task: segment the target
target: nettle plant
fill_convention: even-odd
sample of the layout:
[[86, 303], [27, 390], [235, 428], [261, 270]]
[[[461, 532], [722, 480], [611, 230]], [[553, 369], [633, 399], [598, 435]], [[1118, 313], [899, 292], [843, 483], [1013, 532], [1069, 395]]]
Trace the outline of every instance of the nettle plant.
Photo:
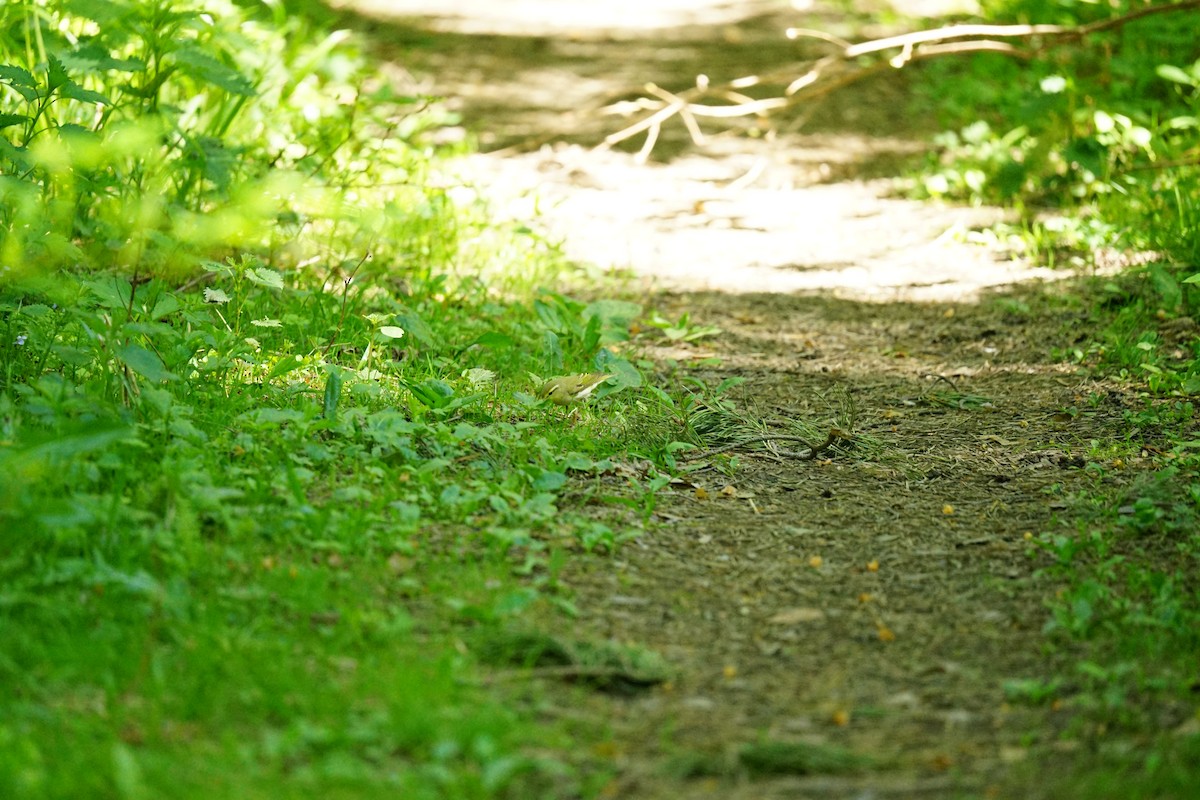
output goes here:
[[[328, 245], [330, 233], [357, 203], [363, 230], [376, 233], [396, 215], [389, 202], [409, 207], [429, 201], [420, 179], [426, 158], [412, 142], [423, 130], [445, 119], [423, 108], [423, 98], [401, 96], [367, 72], [352, 40], [341, 31], [310, 45], [311, 35], [297, 35], [306, 24], [272, 3], [275, 19], [257, 22], [231, 2], [179, 3], [162, 0], [83, 0], [71, 3], [29, 0], [0, 8], [0, 268], [27, 275], [42, 266], [114, 266], [171, 273], [192, 268], [201, 258], [246, 249], [300, 259], [300, 234]], [[419, 233], [436, 238], [455, 227], [428, 224]], [[445, 221], [434, 199], [426, 221]]]

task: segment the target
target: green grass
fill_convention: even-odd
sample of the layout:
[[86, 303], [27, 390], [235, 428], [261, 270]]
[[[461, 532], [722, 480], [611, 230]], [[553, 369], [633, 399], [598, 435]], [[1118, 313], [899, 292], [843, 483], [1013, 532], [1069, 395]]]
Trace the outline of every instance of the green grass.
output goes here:
[[[681, 448], [743, 429], [721, 388], [669, 392], [645, 385], [630, 326], [644, 311], [630, 301], [582, 301], [555, 290], [570, 272], [557, 250], [519, 226], [496, 226], [479, 207], [454, 203], [437, 174], [443, 155], [427, 133], [454, 120], [434, 99], [406, 93], [373, 71], [357, 42], [274, 3], [259, 16], [232, 3], [29, 0], [0, 5], [0, 692], [0, 796], [5, 798], [296, 797], [517, 798], [594, 796], [609, 772], [577, 752], [606, 733], [539, 722], [531, 693], [488, 684], [486, 643], [521, 631], [541, 643], [543, 623], [580, 613], [559, 575], [566, 558], [604, 558], [642, 530]], [[1166, 342], [1160, 324], [1194, 312], [1195, 170], [1128, 171], [1149, 150], [1163, 160], [1188, 152], [1186, 117], [1196, 111], [1190, 69], [1156, 70], [1164, 51], [1133, 48], [1118, 63], [1136, 66], [1157, 105], [1142, 115], [1126, 94], [1077, 120], [1064, 101], [1091, 97], [1081, 81], [1038, 99], [1048, 129], [1005, 142], [1001, 117], [945, 144], [964, 159], [944, 185], [983, 194], [993, 171], [1022, 208], [1059, 197], [1066, 220], [1100, 208], [1102, 225], [1025, 223], [1043, 251], [1101, 244], [1116, 230], [1163, 256], [1140, 274], [1114, 281], [1095, 304], [1113, 320], [1106, 338], [1063, 355], [1144, 393], [1145, 408], [1129, 415], [1129, 453], [1147, 440], [1167, 441], [1157, 478], [1115, 493], [1100, 470], [1069, 525], [1043, 533], [1039, 553], [1060, 585], [1047, 635], [1063, 669], [1050, 683], [1014, 685], [1018, 699], [1065, 699], [1075, 716], [1068, 734], [1106, 754], [1128, 797], [1195, 782], [1194, 694], [1198, 615], [1193, 391], [1197, 378], [1196, 341]], [[671, 669], [648, 651], [572, 641], [565, 667], [616, 670], [627, 684], [661, 679]], [[548, 408], [534, 393], [546, 376], [594, 370], [615, 376], [581, 409]], [[1072, 130], [1093, 161], [1046, 172], [1053, 134]], [[719, 333], [685, 316], [642, 320], [668, 339], [690, 341]], [[660, 466], [637, 479], [614, 467], [631, 455]], [[1096, 763], [1081, 756], [1063, 773], [1083, 787]], [[996, 88], [997, 108], [1022, 93]]]
[[[1047, 602], [1046, 644], [1054, 666], [1052, 674], [1008, 685], [1011, 700], [1036, 704], [1055, 703], [1064, 724], [1059, 754], [1046, 753], [1014, 780], [1025, 797], [1187, 797], [1200, 780], [1196, 751], [1200, 726], [1195, 694], [1200, 648], [1200, 542], [1195, 533], [1200, 506], [1193, 396], [1200, 387], [1200, 343], [1195, 326], [1198, 255], [1196, 196], [1200, 170], [1195, 158], [1200, 98], [1192, 13], [1154, 15], [1080, 42], [1055, 44], [1028, 62], [994, 55], [928, 61], [916, 92], [951, 131], [937, 138], [938, 152], [912, 180], [917, 194], [1002, 204], [1016, 210], [1020, 220], [983, 235], [1048, 266], [1092, 267], [1100, 252], [1134, 254], [1123, 273], [1085, 283], [1075, 299], [1100, 326], [1100, 335], [1061, 348], [1061, 355], [1087, 375], [1140, 397], [1141, 408], [1125, 412], [1123, 438], [1092, 445], [1086, 489], [1067, 499], [1069, 511], [1041, 535], [1036, 553], [1058, 590]], [[1031, 3], [1024, 0], [990, 0], [982, 5], [983, 22], [1081, 24], [1134, 11], [1140, 4]], [[1126, 476], [1137, 461], [1143, 476], [1131, 483]]]
[[[7, 798], [152, 797], [553, 797], [591, 795], [607, 772], [571, 754], [559, 726], [534, 724], [530, 694], [485, 687], [473, 642], [480, 631], [579, 613], [558, 574], [566, 557], [604, 557], [638, 532], [661, 479], [612, 478], [613, 460], [630, 450], [665, 464], [669, 435], [644, 423], [658, 401], [642, 396], [629, 331], [641, 308], [618, 300], [584, 302], [538, 285], [565, 280], [569, 270], [556, 250], [517, 226], [495, 226], [480, 207], [454, 204], [433, 176], [443, 155], [424, 135], [453, 119], [433, 100], [393, 91], [360, 55], [358, 42], [281, 12], [261, 18], [230, 3], [29, 1], [0, 8], [0, 250], [0, 796]], [[533, 396], [545, 376], [599, 370], [616, 376], [571, 414]], [[568, 493], [596, 500], [591, 510], [559, 508]]]

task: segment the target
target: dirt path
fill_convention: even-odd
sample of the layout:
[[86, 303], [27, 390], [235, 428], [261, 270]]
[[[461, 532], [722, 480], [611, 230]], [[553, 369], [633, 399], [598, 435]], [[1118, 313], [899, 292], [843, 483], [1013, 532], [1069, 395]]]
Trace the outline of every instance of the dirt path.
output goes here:
[[[779, 3], [653, 2], [636, 30], [609, 20], [558, 19], [542, 4], [456, 5], [405, 0], [389, 7], [425, 16], [414, 22], [380, 22], [375, 32], [411, 73], [458, 101], [467, 127], [484, 132], [483, 145], [503, 151], [473, 158], [470, 175], [497, 200], [523, 215], [535, 190], [550, 229], [580, 261], [631, 270], [637, 280], [662, 290], [657, 307], [722, 327], [721, 336], [651, 354], [684, 362], [715, 355], [721, 366], [693, 373], [713, 384], [732, 376], [748, 380], [733, 396], [749, 416], [847, 429], [854, 445], [811, 461], [744, 452], [732, 477], [708, 468], [660, 496], [654, 531], [625, 546], [613, 561], [580, 560], [563, 578], [576, 592], [585, 632], [658, 650], [679, 672], [662, 690], [622, 698], [567, 689], [556, 713], [612, 732], [612, 749], [586, 755], [615, 773], [603, 796], [627, 798], [967, 797], [1037, 796], [1019, 777], [1033, 730], [1047, 741], [1060, 721], [1052, 710], [1008, 705], [1003, 682], [1046, 674], [1040, 634], [1049, 587], [1036, 580], [1025, 534], [1049, 529], [1061, 498], [1084, 480], [1089, 442], [1111, 436], [1127, 398], [1079, 378], [1051, 355], [1080, 335], [1080, 315], [1029, 290], [990, 289], [1045, 274], [964, 241], [958, 234], [1002, 212], [923, 205], [890, 197], [883, 175], [916, 146], [898, 82], [861, 87], [806, 120], [787, 120], [773, 142], [718, 136], [700, 150], [681, 153], [678, 136], [663, 143], [668, 160], [640, 167], [629, 154], [584, 149], [624, 123], [582, 113], [649, 79], [680, 87], [699, 71], [725, 78], [788, 58], [777, 31], [796, 20]], [[783, 772], [734, 766], [739, 747], [770, 742], [800, 746]], [[1060, 411], [1093, 392], [1100, 400], [1095, 412], [1064, 421]], [[817, 8], [806, 20], [848, 34], [841, 13]], [[831, 746], [872, 757], [869, 764], [829, 764]], [[554, 8], [583, 7], [600, 16], [606, 4], [554, 1]], [[541, 133], [559, 134], [556, 145], [536, 146]], [[668, 11], [691, 15], [675, 26]]]
[[[630, 271], [648, 286], [667, 289], [766, 292], [820, 291], [828, 296], [873, 300], [955, 300], [977, 298], [981, 289], [1022, 280], [1059, 277], [963, 240], [969, 229], [1002, 218], [1002, 210], [959, 208], [898, 199], [892, 181], [900, 162], [922, 151], [933, 121], [912, 114], [905, 73], [853, 86], [824, 102], [779, 113], [773, 133], [752, 139], [739, 133], [755, 121], [734, 121], [732, 134], [708, 125], [705, 145], [695, 148], [678, 119], [666, 125], [649, 165], [639, 164], [632, 152], [599, 151], [594, 146], [640, 117], [601, 111], [617, 101], [635, 99], [649, 80], [675, 90], [689, 86], [701, 72], [715, 82], [776, 69], [825, 51], [782, 37], [786, 26], [800, 24], [851, 37], [897, 30], [848, 22], [845, 12], [817, 4], [801, 15], [784, 2], [648, 2], [645, 14], [629, 14], [626, 6], [555, 0], [492, 4], [490, 14], [470, 3], [388, 0], [389, 19], [374, 31], [384, 53], [405, 69], [405, 79], [447, 97], [487, 152], [471, 160], [463, 173], [489, 197], [500, 213], [528, 220], [537, 208], [541, 225], [579, 262]], [[404, 13], [428, 14], [435, 5], [443, 16], [404, 17]], [[626, 143], [631, 151], [642, 147], [640, 135]]]
[[[860, 444], [823, 461], [746, 457], [732, 478], [707, 470], [692, 479], [709, 497], [680, 486], [658, 509], [663, 526], [634, 543], [611, 565], [588, 565], [571, 579], [597, 633], [659, 649], [684, 670], [669, 693], [593, 709], [616, 715], [624, 781], [614, 797], [914, 797], [1033, 796], [1004, 791], [1013, 767], [1030, 755], [1024, 741], [1034, 729], [1046, 735], [1062, 722], [1053, 715], [1007, 704], [1003, 682], [1046, 674], [1042, 650], [1043, 599], [1054, 590], [1035, 581], [1024, 533], [1047, 530], [1062, 492], [1080, 487], [1089, 439], [1113, 435], [1104, 428], [1119, 418], [1120, 397], [1082, 423], [1058, 424], [1054, 414], [1095, 389], [1048, 362], [1039, 342], [1064, 335], [1075, 315], [1022, 320], [992, 306], [887, 305], [865, 316], [861, 306], [822, 299], [766, 295], [684, 297], [677, 302], [728, 330], [708, 348], [724, 360], [709, 378], [748, 377], [742, 406], [766, 416], [852, 429]], [[663, 766], [698, 752], [718, 761], [738, 745], [763, 740], [843, 747], [878, 758], [878, 768], [851, 775], [823, 774], [678, 784], [663, 780]]]

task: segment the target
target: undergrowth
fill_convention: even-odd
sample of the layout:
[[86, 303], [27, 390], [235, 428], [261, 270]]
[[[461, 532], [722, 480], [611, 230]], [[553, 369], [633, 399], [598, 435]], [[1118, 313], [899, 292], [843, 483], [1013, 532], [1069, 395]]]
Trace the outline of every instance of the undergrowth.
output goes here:
[[[1071, 719], [1060, 736], [1077, 745], [1065, 768], [1038, 763], [1022, 791], [1045, 797], [1186, 797], [1200, 779], [1195, 756], [1200, 738], [1200, 712], [1195, 699], [1200, 605], [1196, 434], [1192, 397], [1200, 390], [1200, 333], [1194, 284], [1200, 281], [1200, 220], [1196, 198], [1200, 192], [1200, 64], [1195, 47], [1195, 10], [1145, 16], [1117, 29], [1047, 46], [1028, 61], [992, 54], [928, 62], [922, 73], [925, 99], [951, 130], [937, 138], [937, 151], [914, 180], [919, 195], [1008, 205], [1015, 220], [986, 233], [1042, 265], [1124, 269], [1093, 280], [1091, 315], [1105, 322], [1100, 336], [1058, 348], [1063, 359], [1137, 397], [1143, 409], [1126, 413], [1126, 440], [1108, 443], [1107, 457], [1089, 464], [1093, 487], [1068, 500], [1072, 512], [1036, 540], [1059, 592], [1048, 600], [1047, 640], [1059, 668], [1053, 678], [1013, 683], [1009, 694], [1018, 702], [1054, 702]], [[1146, 4], [990, 0], [982, 4], [983, 22], [1079, 25], [1142, 9]], [[1145, 477], [1131, 484], [1122, 477], [1132, 461], [1148, 467]]]
[[[588, 795], [605, 776], [553, 745], [564, 733], [481, 687], [466, 633], [534, 615], [579, 614], [558, 575], [566, 557], [603, 557], [639, 531], [659, 487], [672, 435], [644, 422], [668, 417], [636, 392], [643, 380], [628, 341], [640, 306], [620, 300], [583, 301], [539, 287], [558, 280], [568, 269], [556, 250], [521, 227], [492, 224], [481, 206], [455, 203], [430, 132], [455, 121], [434, 99], [411, 93], [366, 63], [354, 36], [324, 29], [277, 4], [27, 0], [0, 6], [0, 636], [0, 797], [528, 797]], [[613, 375], [583, 408], [550, 408], [535, 395], [540, 381], [557, 373], [595, 370]], [[559, 508], [567, 491], [587, 493], [593, 507]], [[650, 458], [630, 469], [628, 453]]]

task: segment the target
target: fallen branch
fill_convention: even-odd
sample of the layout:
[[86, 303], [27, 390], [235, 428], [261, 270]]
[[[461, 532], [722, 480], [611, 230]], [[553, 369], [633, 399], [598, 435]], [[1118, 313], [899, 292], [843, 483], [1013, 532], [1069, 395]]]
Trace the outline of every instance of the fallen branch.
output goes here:
[[[1182, 0], [1178, 2], [1149, 6], [1116, 17], [1076, 26], [1044, 24], [1012, 25], [958, 24], [871, 40], [855, 44], [824, 32], [805, 28], [789, 28], [786, 35], [793, 39], [814, 39], [838, 48], [838, 52], [817, 59], [797, 78], [795, 65], [768, 74], [744, 76], [722, 84], [710, 85], [706, 76], [699, 76], [695, 87], [676, 94], [649, 83], [643, 90], [652, 97], [634, 103], [624, 102], [603, 109], [611, 113], [621, 113], [632, 105], [650, 112], [646, 117], [606, 137], [598, 149], [606, 149], [646, 131], [647, 138], [637, 157], [643, 162], [656, 146], [663, 124], [678, 114], [695, 144], [705, 140], [696, 117], [727, 119], [750, 116], [766, 117], [770, 112], [808, 100], [813, 100], [888, 69], [900, 69], [921, 59], [972, 52], [992, 52], [1029, 60], [1046, 50], [1044, 44], [1025, 49], [1005, 39], [1077, 41], [1098, 33], [1113, 30], [1150, 15], [1200, 9], [1200, 0]], [[781, 83], [790, 78], [782, 95], [759, 99], [744, 95], [740, 90], [764, 84]], [[865, 65], [854, 63], [865, 56], [879, 55], [892, 50], [900, 51], [885, 60]], [[713, 96], [727, 100], [725, 105], [704, 104], [696, 101]]]
[[684, 455], [680, 460], [689, 461], [705, 458], [744, 447], [751, 444], [765, 444], [777, 441], [799, 442], [808, 449], [801, 452], [780, 451], [780, 454], [787, 455], [802, 460], [812, 460], [841, 440], [851, 441], [853, 437], [837, 428], [832, 428], [823, 442], [814, 446], [803, 437], [790, 434], [766, 434], [750, 437], [716, 448]]

